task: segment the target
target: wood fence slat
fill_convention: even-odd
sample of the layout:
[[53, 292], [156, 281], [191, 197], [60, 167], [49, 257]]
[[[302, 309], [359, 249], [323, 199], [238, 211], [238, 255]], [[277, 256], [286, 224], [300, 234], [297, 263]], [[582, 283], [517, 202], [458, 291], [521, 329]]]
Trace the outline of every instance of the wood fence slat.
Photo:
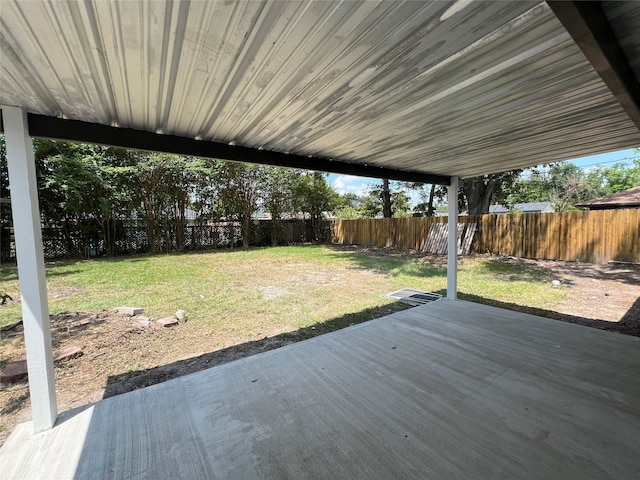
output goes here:
[[613, 231], [612, 218], [614, 211], [612, 210], [603, 210], [602, 235], [602, 245], [603, 253], [604, 257], [610, 259], [614, 251], [612, 243], [613, 239]]
[[460, 249], [459, 250], [459, 254], [464, 255], [469, 255], [471, 245], [477, 228], [477, 224], [475, 223], [466, 223], [466, 230], [464, 235], [464, 239]]

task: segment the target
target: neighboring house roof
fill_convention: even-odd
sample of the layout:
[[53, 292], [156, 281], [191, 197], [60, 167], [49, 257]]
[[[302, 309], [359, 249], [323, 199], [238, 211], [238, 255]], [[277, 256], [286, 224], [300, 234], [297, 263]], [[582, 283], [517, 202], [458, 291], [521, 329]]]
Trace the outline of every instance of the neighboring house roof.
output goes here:
[[[308, 220], [310, 217], [308, 213], [300, 212], [288, 212], [281, 215], [281, 220]], [[272, 220], [272, 216], [270, 212], [258, 211], [252, 215], [252, 219], [263, 220]], [[325, 220], [337, 220], [338, 218], [331, 212], [323, 211], [322, 215]]]
[[187, 208], [186, 210], [185, 208], [185, 219], [188, 220], [195, 220], [199, 218], [198, 212], [195, 211]]
[[633, 208], [640, 207], [640, 185], [632, 188], [596, 199], [580, 203], [576, 205], [577, 207], [593, 209], [606, 209], [629, 208]]
[[271, 213], [262, 211], [258, 211], [253, 214], [252, 217], [255, 220], [271, 220], [272, 218]]
[[550, 202], [534, 202], [530, 203], [518, 203], [513, 205], [513, 208], [510, 209], [505, 206], [501, 205], [491, 205], [489, 209], [489, 213], [507, 213], [511, 211], [520, 211], [526, 213], [551, 213], [555, 212], [555, 206]]
[[[185, 208], [185, 220], [198, 220], [202, 218], [198, 213], [198, 212], [188, 208]], [[123, 220], [143, 220], [146, 216], [141, 212], [134, 211], [130, 212], [130, 213], [128, 218], [123, 218]]]

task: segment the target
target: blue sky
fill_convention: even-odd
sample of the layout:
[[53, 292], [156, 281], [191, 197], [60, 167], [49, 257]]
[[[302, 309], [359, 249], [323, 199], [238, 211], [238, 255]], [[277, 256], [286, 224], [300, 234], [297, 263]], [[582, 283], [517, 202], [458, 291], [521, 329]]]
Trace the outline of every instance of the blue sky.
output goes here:
[[[349, 193], [355, 193], [359, 195], [363, 195], [367, 193], [367, 187], [381, 182], [379, 180], [368, 178], [334, 174], [330, 174], [328, 181], [340, 194]], [[570, 162], [586, 169], [599, 165], [606, 167], [618, 162], [630, 159], [635, 157], [634, 153], [632, 149], [628, 149], [599, 155], [591, 156], [570, 160]], [[418, 196], [412, 193], [412, 200], [415, 204]]]

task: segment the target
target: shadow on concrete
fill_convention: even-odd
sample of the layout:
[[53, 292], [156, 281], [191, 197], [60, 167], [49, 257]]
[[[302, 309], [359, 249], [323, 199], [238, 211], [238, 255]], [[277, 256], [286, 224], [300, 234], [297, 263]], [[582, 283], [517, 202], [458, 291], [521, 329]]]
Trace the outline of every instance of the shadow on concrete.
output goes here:
[[640, 296], [634, 303], [626, 313], [620, 321], [620, 324], [626, 325], [636, 330], [636, 335], [640, 337]]
[[219, 365], [291, 344], [303, 340], [378, 318], [410, 308], [407, 304], [398, 302], [382, 306], [368, 309], [348, 314], [298, 330], [244, 343], [152, 368], [128, 372], [108, 377], [103, 397], [106, 398], [125, 393]]

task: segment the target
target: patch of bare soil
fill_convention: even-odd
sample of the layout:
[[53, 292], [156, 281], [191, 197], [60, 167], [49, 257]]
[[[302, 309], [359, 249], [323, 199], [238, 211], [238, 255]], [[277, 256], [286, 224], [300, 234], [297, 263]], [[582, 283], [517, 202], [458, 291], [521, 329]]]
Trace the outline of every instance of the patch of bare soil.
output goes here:
[[[167, 328], [143, 316], [131, 317], [108, 311], [97, 313], [75, 312], [56, 315], [51, 318], [52, 341], [54, 353], [70, 346], [82, 348], [83, 356], [56, 365], [55, 370], [58, 410], [64, 411], [181, 376], [276, 348], [340, 328], [337, 324], [328, 323], [290, 332], [263, 330], [263, 338], [237, 338], [231, 334], [222, 339], [205, 326], [189, 321]], [[30, 419], [29, 382], [25, 379], [17, 382], [0, 384], [0, 446], [4, 442], [15, 426]], [[22, 323], [0, 329], [0, 346], [2, 353], [0, 371], [7, 363], [26, 359]], [[376, 316], [382, 316], [407, 308], [401, 304], [392, 304], [377, 309]], [[275, 297], [289, 293], [268, 286], [262, 292], [264, 296]]]
[[534, 268], [543, 268], [552, 272], [558, 288], [567, 289], [570, 293], [557, 309], [558, 316], [552, 314], [553, 318], [605, 330], [614, 331], [629, 335], [640, 336], [640, 265], [619, 263], [599, 264], [590, 264], [562, 261], [538, 260], [509, 257], [495, 257], [498, 261], [516, 263]]
[[[70, 296], [74, 294], [79, 293], [85, 290], [85, 288], [81, 286], [69, 286], [65, 287], [48, 287], [47, 292], [47, 296], [50, 300], [55, 299], [59, 299], [65, 297]], [[16, 298], [11, 298], [11, 301], [18, 303], [21, 303], [21, 299], [19, 295], [16, 295]]]

